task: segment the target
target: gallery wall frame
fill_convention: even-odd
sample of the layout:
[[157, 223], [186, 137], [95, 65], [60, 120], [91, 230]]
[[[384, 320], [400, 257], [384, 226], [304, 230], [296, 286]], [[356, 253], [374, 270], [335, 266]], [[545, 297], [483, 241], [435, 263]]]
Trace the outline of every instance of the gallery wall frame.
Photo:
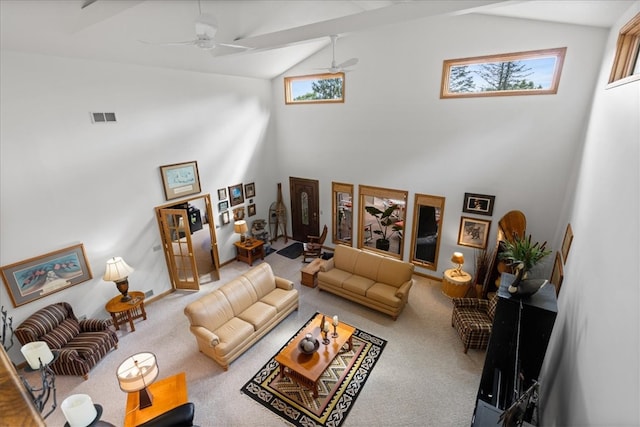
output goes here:
[[573, 233], [572, 228], [570, 223], [568, 223], [566, 228], [565, 233], [562, 244], [562, 258], [564, 263], [566, 263], [569, 252], [573, 238]]
[[221, 188], [217, 190], [218, 198], [218, 200], [223, 200], [227, 199], [227, 189], [225, 188]]
[[256, 214], [256, 205], [254, 204], [250, 204], [249, 206], [248, 204], [247, 211], [248, 217], [255, 216]]
[[166, 200], [170, 200], [186, 196], [200, 193], [201, 191], [198, 168], [196, 160], [188, 162], [178, 163], [160, 166], [160, 171]]
[[224, 225], [229, 224], [230, 220], [230, 218], [229, 211], [225, 211], [221, 213], [221, 223]]
[[251, 182], [253, 183], [246, 184], [244, 187], [245, 193], [245, 198], [249, 199], [250, 198], [255, 197], [255, 183]]
[[218, 210], [221, 212], [227, 210], [229, 207], [229, 202], [226, 200], [224, 200], [218, 203]]
[[228, 187], [229, 191], [230, 204], [232, 207], [244, 203], [244, 196], [243, 187], [242, 183], [231, 186]]
[[15, 308], [91, 279], [92, 275], [91, 269], [87, 261], [83, 244], [81, 243], [22, 261], [1, 267], [2, 278]]
[[458, 245], [471, 247], [479, 249], [486, 249], [491, 222], [490, 220], [461, 216], [458, 240]]
[[495, 200], [495, 196], [472, 193], [465, 193], [464, 197], [463, 206], [463, 212], [468, 213], [488, 216], [492, 216], [494, 207]]
[[563, 281], [564, 276], [563, 269], [563, 262], [562, 257], [559, 251], [556, 251], [554, 262], [551, 274], [550, 281], [555, 287], [556, 291], [556, 295], [558, 295]]

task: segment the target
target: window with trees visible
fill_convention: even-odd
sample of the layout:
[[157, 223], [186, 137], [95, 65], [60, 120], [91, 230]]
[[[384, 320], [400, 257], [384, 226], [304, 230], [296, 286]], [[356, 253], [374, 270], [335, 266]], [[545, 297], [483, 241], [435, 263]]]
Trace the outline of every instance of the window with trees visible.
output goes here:
[[553, 94], [557, 93], [560, 76], [564, 59], [566, 48], [550, 49], [457, 59], [445, 60], [443, 64], [443, 71], [440, 98], [450, 98], [492, 96]]
[[616, 53], [612, 69], [608, 83], [624, 83], [640, 79], [640, 63], [639, 59], [640, 53], [640, 12], [621, 29], [618, 39]]
[[290, 104], [313, 103], [340, 103], [344, 102], [344, 95], [345, 77], [344, 73], [328, 73], [324, 74], [320, 74], [290, 77], [285, 77], [284, 81], [285, 87], [285, 103]]

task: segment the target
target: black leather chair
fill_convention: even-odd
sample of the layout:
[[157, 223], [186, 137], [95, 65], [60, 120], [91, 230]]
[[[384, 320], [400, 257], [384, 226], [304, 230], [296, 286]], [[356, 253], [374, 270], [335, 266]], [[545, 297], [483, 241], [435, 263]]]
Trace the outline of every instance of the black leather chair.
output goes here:
[[139, 427], [195, 427], [193, 421], [195, 409], [195, 404], [188, 402], [164, 413], [138, 426]]

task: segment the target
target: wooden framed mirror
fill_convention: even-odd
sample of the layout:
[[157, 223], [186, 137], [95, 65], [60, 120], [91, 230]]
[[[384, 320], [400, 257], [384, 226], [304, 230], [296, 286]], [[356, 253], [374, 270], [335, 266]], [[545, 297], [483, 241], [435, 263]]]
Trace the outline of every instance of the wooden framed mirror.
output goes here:
[[332, 182], [332, 220], [333, 234], [332, 232], [333, 243], [340, 244], [352, 245], [353, 219], [353, 184], [349, 184], [336, 182]]
[[415, 197], [413, 215], [413, 228], [411, 246], [410, 262], [418, 266], [433, 270], [437, 270], [438, 257], [442, 225], [442, 220], [444, 216], [445, 197], [422, 194], [416, 194]]
[[359, 185], [359, 203], [358, 248], [371, 250], [400, 259], [403, 257], [403, 243], [406, 215], [406, 206], [408, 195], [407, 191]]

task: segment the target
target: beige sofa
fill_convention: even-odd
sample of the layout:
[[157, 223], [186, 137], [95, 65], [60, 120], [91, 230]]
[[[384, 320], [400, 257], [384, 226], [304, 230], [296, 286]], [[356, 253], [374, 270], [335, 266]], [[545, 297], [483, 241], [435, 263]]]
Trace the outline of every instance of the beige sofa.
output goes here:
[[407, 303], [409, 292], [413, 282], [414, 265], [409, 263], [343, 245], [337, 245], [333, 257], [325, 262], [318, 273], [318, 289], [330, 292], [389, 315], [396, 319]]
[[261, 263], [226, 284], [186, 306], [184, 312], [190, 323], [190, 330], [195, 336], [200, 351], [211, 358], [227, 370], [230, 363], [266, 334], [290, 313], [298, 309], [298, 292], [291, 281], [275, 276], [269, 264]]

